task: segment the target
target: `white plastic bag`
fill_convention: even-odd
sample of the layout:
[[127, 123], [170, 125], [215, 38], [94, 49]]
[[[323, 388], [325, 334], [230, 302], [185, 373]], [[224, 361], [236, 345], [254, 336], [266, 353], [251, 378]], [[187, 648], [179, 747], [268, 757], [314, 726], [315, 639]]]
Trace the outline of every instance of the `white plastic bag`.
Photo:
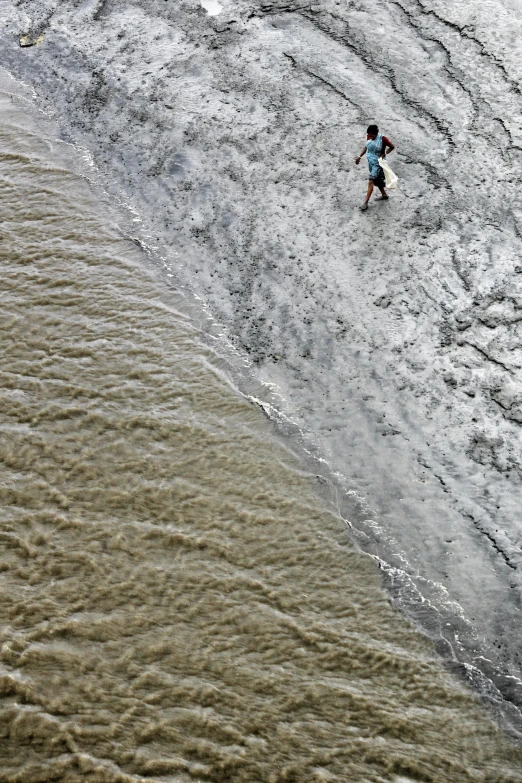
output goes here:
[[382, 168], [384, 172], [385, 180], [385, 185], [387, 189], [393, 189], [397, 187], [398, 180], [398, 176], [393, 172], [386, 160], [379, 158], [379, 163]]

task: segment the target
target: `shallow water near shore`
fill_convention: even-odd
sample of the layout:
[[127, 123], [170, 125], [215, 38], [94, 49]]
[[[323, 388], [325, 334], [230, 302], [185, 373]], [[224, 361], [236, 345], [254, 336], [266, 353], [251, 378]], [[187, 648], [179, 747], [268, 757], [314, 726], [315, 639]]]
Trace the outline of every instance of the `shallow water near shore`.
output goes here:
[[3, 79], [0, 91], [2, 235], [0, 407], [1, 511], [0, 780], [11, 783], [46, 781], [308, 781], [522, 781], [521, 751], [506, 743], [474, 696], [442, 668], [430, 643], [389, 605], [374, 562], [351, 546], [336, 508], [317, 494], [313, 478], [278, 438], [270, 422], [234, 388], [222, 360], [202, 341], [181, 296], [164, 286], [143, 250], [122, 235], [109, 202], [81, 176], [81, 151], [57, 142], [43, 117], [35, 114], [13, 82]]

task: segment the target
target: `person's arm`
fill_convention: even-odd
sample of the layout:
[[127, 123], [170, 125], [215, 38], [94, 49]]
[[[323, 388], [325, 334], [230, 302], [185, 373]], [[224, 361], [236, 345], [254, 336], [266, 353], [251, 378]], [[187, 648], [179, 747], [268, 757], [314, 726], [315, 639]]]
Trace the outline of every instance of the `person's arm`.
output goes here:
[[356, 165], [358, 165], [359, 164], [361, 159], [366, 153], [366, 146], [357, 158], [356, 156], [355, 161]]
[[395, 149], [395, 147], [391, 141], [386, 137], [383, 137], [383, 156], [386, 156], [387, 154]]

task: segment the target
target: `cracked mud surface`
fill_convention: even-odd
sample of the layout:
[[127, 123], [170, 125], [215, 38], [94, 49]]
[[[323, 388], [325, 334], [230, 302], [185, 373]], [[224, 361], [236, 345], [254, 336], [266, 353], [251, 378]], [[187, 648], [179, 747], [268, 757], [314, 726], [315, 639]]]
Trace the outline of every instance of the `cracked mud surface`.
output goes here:
[[[136, 209], [155, 243], [167, 248], [178, 279], [201, 297], [233, 343], [251, 359], [257, 377], [276, 386], [278, 407], [295, 422], [349, 494], [344, 502], [361, 546], [378, 556], [399, 603], [440, 641], [441, 652], [452, 660], [474, 664], [470, 680], [482, 670], [515, 708], [522, 708], [520, 635], [522, 438], [522, 220], [518, 178], [522, 157], [521, 8], [516, 2], [422, 2], [418, 0], [350, 2], [223, 2], [223, 12], [212, 18], [195, 1], [1, 2], [4, 33], [1, 42], [4, 65], [29, 84], [63, 127], [64, 136], [85, 146], [110, 187]], [[374, 204], [364, 216], [357, 209], [365, 191], [365, 172], [352, 166], [369, 121], [376, 121], [397, 146], [390, 161], [400, 177], [400, 188], [388, 204]]]

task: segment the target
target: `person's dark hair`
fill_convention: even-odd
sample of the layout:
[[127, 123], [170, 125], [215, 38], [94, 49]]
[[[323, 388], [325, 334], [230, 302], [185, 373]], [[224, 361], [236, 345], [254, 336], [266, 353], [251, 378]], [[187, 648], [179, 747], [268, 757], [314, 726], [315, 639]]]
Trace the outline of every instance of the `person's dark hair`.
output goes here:
[[377, 125], [373, 124], [367, 127], [367, 133], [372, 135], [377, 134], [378, 134], [379, 130]]

